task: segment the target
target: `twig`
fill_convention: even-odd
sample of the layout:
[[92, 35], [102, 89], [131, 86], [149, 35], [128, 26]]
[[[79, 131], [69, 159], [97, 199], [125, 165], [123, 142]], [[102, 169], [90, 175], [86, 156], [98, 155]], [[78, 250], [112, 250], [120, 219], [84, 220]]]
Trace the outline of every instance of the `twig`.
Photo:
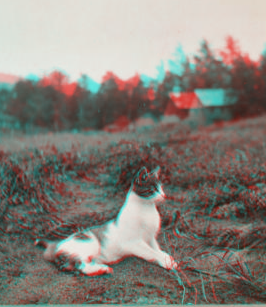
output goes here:
[[[213, 283], [212, 277], [210, 274], [210, 278], [212, 290], [214, 298], [216, 301], [217, 303], [218, 301], [218, 300], [216, 296]], [[211, 264], [213, 268], [213, 263], [211, 263]]]
[[263, 241], [266, 240], [265, 238], [260, 238], [262, 239], [259, 239], [256, 241], [251, 245], [246, 248], [248, 250], [252, 249], [253, 247], [259, 244]]
[[186, 275], [183, 270], [179, 267], [178, 270], [185, 278], [189, 286], [190, 287], [191, 287], [191, 283]]
[[[226, 279], [221, 276], [221, 275], [204, 271], [191, 267], [190, 269], [189, 267], [189, 270], [199, 273], [207, 275], [216, 277], [222, 280], [231, 284], [235, 285], [235, 282], [230, 280], [231, 279]], [[245, 280], [245, 281], [250, 284], [249, 285], [253, 287], [259, 292], [263, 291], [262, 290], [254, 284], [250, 282], [247, 280]]]
[[179, 285], [180, 285], [182, 286], [184, 291], [183, 292], [182, 304], [183, 306], [186, 290], [184, 284], [182, 281], [182, 280], [178, 274], [177, 270], [174, 269], [170, 272], [166, 272], [170, 275], [174, 275], [170, 273], [174, 273], [175, 277], [177, 277], [177, 278]]
[[196, 293], [195, 298], [195, 306], [197, 303], [197, 289], [193, 284], [195, 291], [195, 295]]
[[[242, 279], [243, 279], [243, 275], [242, 275], [236, 270], [235, 269], [233, 266], [223, 259], [217, 255], [211, 252], [210, 253], [210, 254], [216, 257], [220, 260], [227, 264], [228, 267], [237, 275]], [[244, 279], [244, 280], [250, 283], [250, 284], [254, 284], [249, 281], [248, 280], [245, 276]]]
[[4, 216], [7, 211], [8, 207], [8, 198], [6, 197], [2, 202], [1, 204], [3, 208], [2, 209], [2, 213], [1, 211], [0, 218], [2, 218]]
[[[200, 275], [202, 283], [202, 288], [204, 297], [207, 303], [209, 303], [206, 297], [205, 292], [204, 284], [203, 279], [201, 273]], [[190, 259], [196, 264], [195, 260], [193, 258], [189, 257], [189, 259]]]

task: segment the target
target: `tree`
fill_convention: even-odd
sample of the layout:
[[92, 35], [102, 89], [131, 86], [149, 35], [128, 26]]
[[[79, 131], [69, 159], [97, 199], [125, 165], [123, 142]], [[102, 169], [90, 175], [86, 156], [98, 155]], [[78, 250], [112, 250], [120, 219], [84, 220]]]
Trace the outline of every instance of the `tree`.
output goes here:
[[7, 109], [9, 102], [12, 96], [11, 91], [6, 89], [1, 89], [0, 92], [0, 113], [5, 113]]
[[260, 97], [262, 109], [266, 111], [266, 52], [263, 52], [260, 59], [259, 64], [257, 75], [259, 78], [259, 82], [258, 89]]
[[65, 85], [69, 83], [69, 79], [66, 75], [61, 72], [57, 70], [56, 70], [52, 72], [47, 76], [45, 76], [40, 80], [39, 80], [38, 84], [44, 87], [49, 86], [51, 86], [60, 92], [63, 92], [64, 86]]
[[104, 126], [114, 122], [120, 116], [126, 114], [127, 104], [127, 93], [124, 81], [121, 80], [115, 75], [111, 72], [107, 72], [103, 79], [103, 81], [97, 94], [97, 104], [98, 110], [100, 117], [100, 127], [104, 127]]
[[157, 118], [161, 115], [165, 113], [164, 112], [170, 100], [170, 98], [169, 93], [173, 92], [174, 88], [180, 88], [180, 77], [177, 75], [173, 73], [168, 71], [169, 72], [166, 72], [165, 76], [162, 82], [160, 83], [156, 92], [154, 104], [156, 104], [156, 107], [153, 113]]
[[196, 84], [194, 72], [193, 67], [188, 57], [186, 57], [186, 59], [183, 64], [183, 73], [181, 77], [180, 75], [180, 90], [186, 92], [192, 91], [197, 87]]
[[30, 126], [38, 126], [46, 128], [51, 128], [53, 125], [53, 110], [54, 108], [53, 101], [51, 97], [55, 96], [54, 89], [51, 87], [45, 87], [45, 88], [37, 86], [32, 93], [27, 102], [27, 106], [26, 106], [28, 114], [32, 115], [28, 120], [27, 124]]
[[257, 62], [251, 60], [247, 54], [240, 54], [234, 58], [232, 63], [230, 66], [231, 80], [232, 88], [237, 91], [239, 96], [238, 103], [235, 105], [236, 115], [240, 116], [247, 115], [254, 115], [260, 113], [260, 96], [259, 89], [260, 79], [260, 75]]
[[201, 42], [200, 49], [198, 55], [194, 56], [195, 66], [195, 77], [193, 85], [199, 88], [223, 88], [228, 87], [230, 83], [229, 76], [229, 72], [226, 66], [222, 61], [217, 59], [214, 53], [210, 48], [209, 44], [206, 39]]
[[70, 108], [68, 102], [69, 102], [65, 92], [69, 84], [69, 78], [60, 71], [54, 71], [49, 75], [44, 77], [38, 82], [38, 86], [46, 89], [45, 95], [48, 96], [47, 98], [52, 105], [53, 115], [52, 114], [53, 120], [53, 129], [58, 130], [66, 129], [70, 129], [72, 125], [69, 120], [70, 114]]
[[170, 72], [171, 73], [174, 75], [181, 76], [184, 72], [184, 65], [187, 59], [185, 53], [181, 44], [179, 44], [175, 50], [173, 54], [174, 59], [172, 59], [168, 60], [168, 64]]
[[22, 126], [25, 126], [35, 115], [34, 113], [30, 113], [28, 108], [28, 104], [30, 100], [31, 96], [34, 91], [34, 86], [32, 82], [30, 81], [19, 81], [15, 86], [12, 91], [11, 94], [12, 97], [7, 108], [8, 115], [9, 114], [15, 116], [19, 121]]
[[135, 85], [128, 96], [127, 103], [127, 113], [130, 120], [132, 121], [136, 119], [150, 110], [150, 106], [151, 102], [148, 97], [148, 92], [150, 88], [146, 88], [143, 83], [143, 82], [139, 76], [138, 75], [138, 79], [136, 76], [136, 81]]
[[220, 56], [222, 57], [223, 63], [229, 66], [232, 66], [236, 59], [237, 60], [241, 55], [241, 51], [239, 45], [239, 43], [231, 36], [227, 36], [226, 39], [225, 49], [220, 51]]

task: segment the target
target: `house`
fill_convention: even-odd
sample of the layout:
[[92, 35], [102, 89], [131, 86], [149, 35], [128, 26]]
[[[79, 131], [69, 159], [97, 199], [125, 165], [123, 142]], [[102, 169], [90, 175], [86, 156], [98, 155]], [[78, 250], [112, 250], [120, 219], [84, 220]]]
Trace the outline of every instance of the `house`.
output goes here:
[[164, 118], [175, 116], [179, 117], [181, 119], [188, 119], [202, 124], [205, 120], [203, 111], [203, 106], [200, 100], [194, 92], [177, 92], [173, 93], [174, 92], [170, 93], [170, 95], [171, 100], [169, 102], [165, 110], [164, 114]]
[[223, 120], [230, 120], [232, 117], [232, 107], [238, 98], [232, 90], [216, 89], [197, 89], [192, 92], [187, 93], [179, 92], [173, 92], [169, 94], [171, 99], [166, 108], [164, 115], [167, 116], [173, 115], [177, 116], [182, 119], [186, 119], [194, 122], [198, 124], [210, 124], [216, 121]]
[[206, 124], [210, 124], [217, 121], [226, 120], [230, 120], [233, 116], [232, 109], [237, 100], [237, 95], [233, 90], [215, 89], [195, 89], [195, 93], [200, 100], [204, 108], [204, 112], [206, 119]]

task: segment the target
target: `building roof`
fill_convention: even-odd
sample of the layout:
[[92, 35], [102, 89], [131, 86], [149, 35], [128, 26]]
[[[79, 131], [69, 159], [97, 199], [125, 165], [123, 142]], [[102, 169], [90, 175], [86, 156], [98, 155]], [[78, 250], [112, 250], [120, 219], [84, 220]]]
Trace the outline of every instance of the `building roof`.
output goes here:
[[21, 78], [21, 77], [9, 74], [0, 73], [0, 83], [14, 84], [23, 78]]
[[232, 90], [216, 89], [195, 89], [194, 93], [198, 96], [204, 107], [217, 107], [230, 105], [235, 103], [236, 99], [236, 94], [235, 92], [234, 94]]
[[179, 109], [195, 109], [207, 107], [217, 107], [226, 106], [234, 104], [237, 100], [237, 93], [232, 90], [228, 89], [227, 90], [221, 89], [195, 89], [194, 92], [173, 92], [169, 94], [170, 97], [175, 107]]
[[204, 107], [217, 106], [223, 106], [224, 104], [224, 90], [222, 89], [195, 89], [195, 94], [198, 96], [202, 103]]
[[184, 92], [176, 93], [172, 92], [171, 94], [170, 92], [170, 97], [176, 107], [180, 109], [185, 109], [202, 108], [203, 106], [200, 100], [197, 95], [193, 92]]

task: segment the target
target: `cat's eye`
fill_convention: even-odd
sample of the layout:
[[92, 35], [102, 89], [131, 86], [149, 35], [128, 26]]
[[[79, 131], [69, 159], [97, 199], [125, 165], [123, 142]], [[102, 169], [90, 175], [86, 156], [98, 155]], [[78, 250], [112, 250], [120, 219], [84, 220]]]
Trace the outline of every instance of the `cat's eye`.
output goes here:
[[142, 177], [142, 180], [145, 181], [146, 181], [148, 177], [145, 173]]

